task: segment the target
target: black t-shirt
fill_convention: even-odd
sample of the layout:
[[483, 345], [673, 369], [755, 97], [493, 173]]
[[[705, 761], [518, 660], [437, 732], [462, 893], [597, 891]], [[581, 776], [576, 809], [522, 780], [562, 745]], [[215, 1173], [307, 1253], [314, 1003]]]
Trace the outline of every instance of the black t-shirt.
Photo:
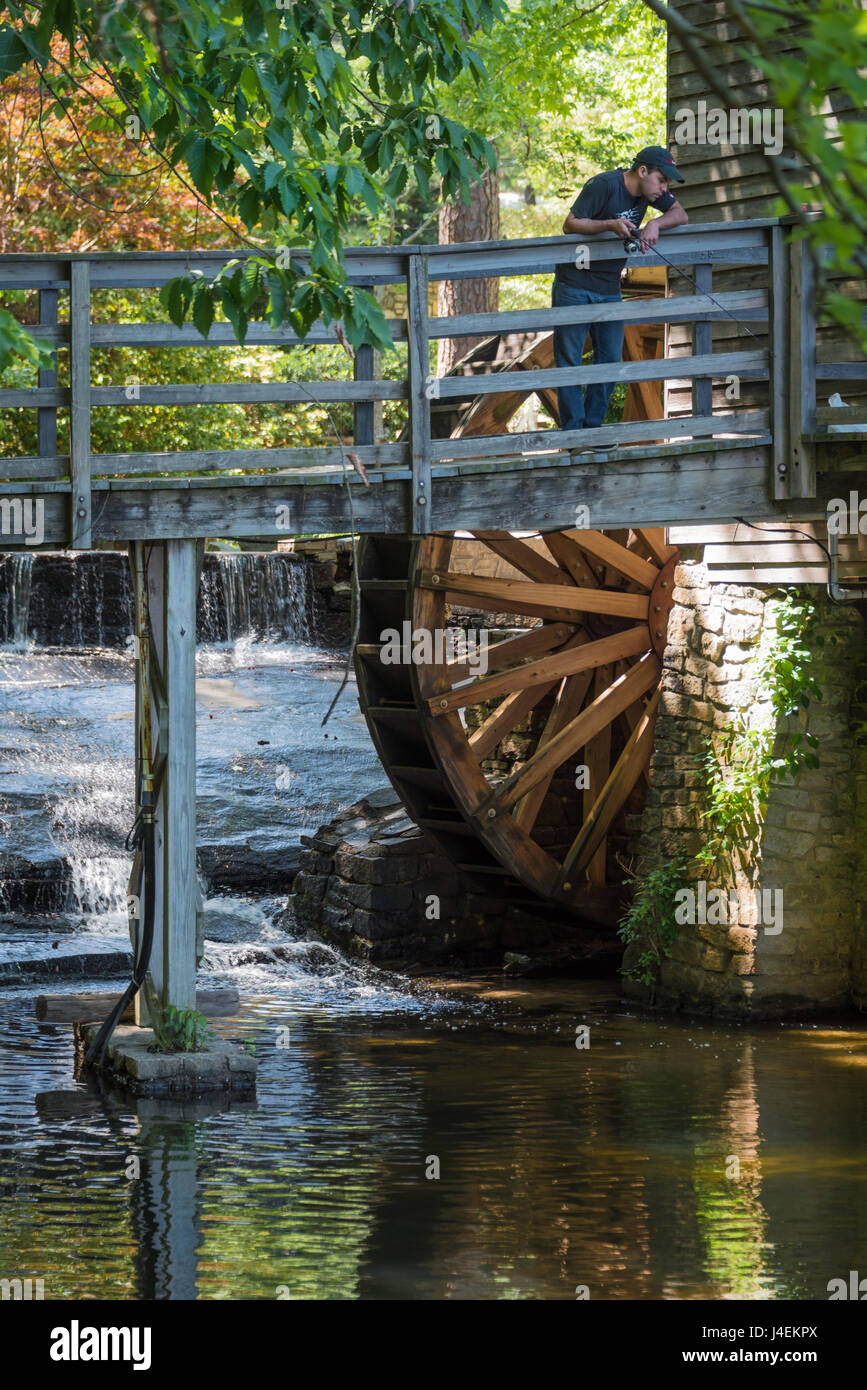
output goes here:
[[[587, 182], [572, 205], [571, 212], [575, 217], [602, 220], [623, 218], [640, 227], [648, 206], [665, 213], [677, 199], [668, 190], [652, 203], [641, 195], [631, 196], [625, 184], [623, 169], [618, 169], [597, 174]], [[621, 272], [626, 262], [625, 257], [593, 263], [591, 269], [578, 269], [573, 261], [558, 264], [555, 269], [556, 279], [575, 287], [601, 294], [619, 295]]]

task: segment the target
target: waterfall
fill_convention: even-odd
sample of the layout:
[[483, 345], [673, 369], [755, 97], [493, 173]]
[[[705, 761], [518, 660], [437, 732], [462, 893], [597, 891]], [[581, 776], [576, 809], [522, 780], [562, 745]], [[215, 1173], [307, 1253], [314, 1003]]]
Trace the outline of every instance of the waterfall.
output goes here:
[[198, 620], [199, 640], [205, 642], [233, 642], [244, 636], [256, 640], [304, 642], [310, 640], [310, 586], [307, 566], [280, 552], [268, 554], [242, 553], [234, 554], [218, 553], [207, 555], [201, 583]]
[[33, 564], [35, 557], [33, 552], [16, 553], [8, 553], [0, 557], [0, 575], [2, 579], [0, 590], [0, 642], [20, 648], [27, 645]]
[[[22, 647], [30, 640], [40, 646], [125, 648], [132, 630], [133, 598], [127, 556], [121, 552], [95, 552], [76, 555], [25, 552], [0, 554], [0, 643]], [[200, 643], [233, 643], [238, 640], [310, 642], [312, 593], [308, 566], [291, 553], [209, 552], [205, 556], [199, 594], [197, 630]]]

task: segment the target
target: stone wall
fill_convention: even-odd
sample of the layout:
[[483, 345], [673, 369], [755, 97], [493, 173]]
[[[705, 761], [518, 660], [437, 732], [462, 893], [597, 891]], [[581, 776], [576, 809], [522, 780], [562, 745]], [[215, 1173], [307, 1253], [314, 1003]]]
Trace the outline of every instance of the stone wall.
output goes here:
[[384, 965], [430, 965], [459, 960], [471, 964], [502, 964], [506, 953], [527, 953], [523, 960], [506, 961], [511, 973], [589, 975], [613, 973], [621, 952], [610, 932], [581, 924], [564, 913], [508, 900], [494, 891], [483, 893], [440, 852], [434, 841], [409, 820], [393, 790], [388, 788], [357, 803], [311, 837], [303, 837], [300, 870], [294, 882], [290, 912], [311, 938], [325, 940], [352, 955]]
[[[720, 865], [711, 885], [740, 891], [739, 900], [703, 912], [697, 898], [695, 916], [710, 919], [682, 925], [655, 989], [627, 983], [627, 992], [663, 1006], [755, 1017], [863, 1005], [867, 996], [867, 945], [863, 902], [867, 877], [867, 629], [855, 605], [835, 605], [815, 588], [809, 589], [819, 611], [813, 668], [824, 698], [810, 706], [805, 726], [819, 738], [819, 768], [802, 770], [795, 782], [786, 775], [773, 784], [757, 853], [758, 879], [736, 866]], [[638, 875], [680, 855], [691, 857], [703, 844], [701, 811], [706, 808], [697, 759], [711, 730], [724, 728], [743, 710], [753, 728], [768, 722], [772, 706], [757, 699], [755, 659], [774, 633], [774, 591], [709, 582], [698, 552], [679, 566], [664, 661], [663, 692], [646, 805], [635, 850]], [[700, 870], [691, 869], [687, 880], [699, 895]], [[766, 919], [780, 903], [783, 927]], [[794, 715], [780, 736], [802, 726]], [[638, 954], [633, 946], [624, 960], [628, 968]]]

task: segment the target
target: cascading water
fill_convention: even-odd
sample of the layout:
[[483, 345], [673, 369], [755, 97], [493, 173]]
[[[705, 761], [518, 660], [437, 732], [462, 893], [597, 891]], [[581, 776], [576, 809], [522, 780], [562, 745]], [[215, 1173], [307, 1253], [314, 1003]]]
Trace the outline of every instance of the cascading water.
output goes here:
[[33, 552], [7, 553], [0, 558], [0, 640], [19, 649], [27, 643], [33, 563], [35, 558]]
[[239, 638], [250, 638], [257, 641], [310, 641], [309, 607], [310, 603], [309, 577], [307, 567], [294, 562], [286, 554], [215, 553], [207, 556], [201, 583], [198, 624], [200, 642], [236, 642]]
[[[122, 552], [76, 556], [8, 555], [2, 567], [0, 669], [0, 969], [25, 935], [43, 942], [50, 939], [127, 950], [126, 898], [131, 856], [124, 843], [134, 817], [134, 687], [128, 611], [128, 563]], [[308, 566], [292, 554], [206, 554], [200, 590], [197, 671], [197, 844], [212, 906], [206, 912], [206, 935], [224, 943], [227, 919], [238, 920], [238, 941], [259, 941], [261, 920], [270, 923], [283, 908], [298, 859], [299, 836], [382, 784], [382, 772], [350, 691], [324, 731], [320, 724], [342, 672], [342, 656], [317, 648], [311, 641], [312, 586]], [[278, 946], [286, 930], [270, 926], [264, 934]]]

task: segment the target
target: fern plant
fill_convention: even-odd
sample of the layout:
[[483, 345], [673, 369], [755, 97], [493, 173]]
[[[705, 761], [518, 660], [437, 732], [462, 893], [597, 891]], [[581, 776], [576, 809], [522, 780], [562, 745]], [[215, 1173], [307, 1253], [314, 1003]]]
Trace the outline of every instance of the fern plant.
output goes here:
[[205, 1051], [213, 1033], [203, 1014], [193, 1009], [180, 1009], [173, 1005], [163, 1006], [153, 984], [152, 976], [147, 973], [142, 988], [155, 1041], [150, 1050], [165, 1053]]

